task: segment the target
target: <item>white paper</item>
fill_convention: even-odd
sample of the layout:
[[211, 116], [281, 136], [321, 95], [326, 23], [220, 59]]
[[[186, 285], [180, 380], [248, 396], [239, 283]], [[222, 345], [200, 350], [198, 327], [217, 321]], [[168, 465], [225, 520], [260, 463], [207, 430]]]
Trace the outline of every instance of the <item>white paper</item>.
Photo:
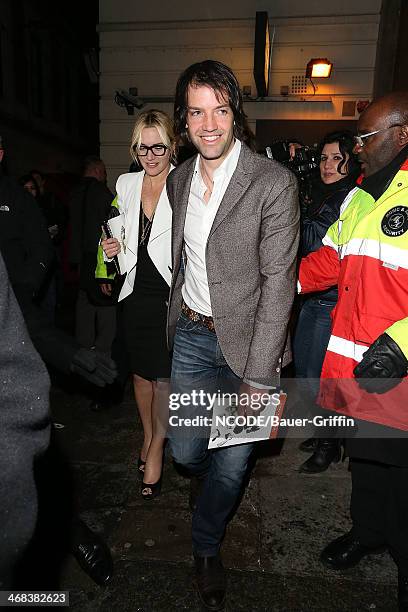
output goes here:
[[[237, 415], [237, 407], [234, 405], [226, 406], [216, 402], [213, 408], [211, 432], [207, 448], [212, 449], [254, 442], [270, 439], [276, 437], [279, 428], [272, 425], [272, 417], [280, 418], [286, 401], [286, 394], [280, 393], [280, 403], [271, 401], [265, 406], [259, 414], [262, 424], [245, 427], [237, 433], [236, 425], [232, 422]], [[230, 424], [224, 424], [222, 421], [225, 416], [233, 417]]]
[[124, 221], [124, 216], [125, 215], [121, 214], [117, 216], [108, 220], [107, 223], [112, 233], [112, 237], [116, 238], [120, 242], [121, 250], [117, 256], [117, 260], [119, 265], [120, 270], [120, 274], [126, 274], [126, 239]]

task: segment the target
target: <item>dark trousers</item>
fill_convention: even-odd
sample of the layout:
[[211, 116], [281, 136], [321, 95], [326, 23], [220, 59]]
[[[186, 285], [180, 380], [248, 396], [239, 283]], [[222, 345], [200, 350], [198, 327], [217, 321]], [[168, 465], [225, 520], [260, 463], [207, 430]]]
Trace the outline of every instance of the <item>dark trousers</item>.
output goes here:
[[[331, 313], [336, 303], [316, 298], [307, 298], [300, 311], [295, 333], [293, 345], [293, 353], [294, 361], [298, 392], [302, 400], [303, 410], [308, 406], [308, 412], [314, 415], [323, 412], [314, 404], [319, 390], [321, 371], [331, 333]], [[336, 437], [336, 428], [322, 426], [315, 429], [314, 437], [325, 438]], [[307, 416], [302, 412], [301, 416]]]
[[330, 315], [335, 305], [333, 302], [329, 302], [315, 298], [309, 298], [304, 303], [301, 309], [299, 316], [294, 338], [293, 348], [296, 377], [311, 379], [310, 382], [316, 395], [318, 391], [318, 380], [320, 377], [323, 363], [331, 333], [331, 319]]
[[375, 462], [353, 459], [351, 463], [352, 479], [351, 514], [353, 525], [353, 531], [360, 541], [364, 544], [371, 547], [386, 545], [403, 575], [408, 576], [408, 468], [392, 466]]
[[110, 355], [112, 345], [116, 331], [116, 305], [108, 306], [96, 306], [90, 302], [86, 291], [79, 289], [76, 307], [76, 321], [75, 338], [84, 348], [94, 348], [103, 353]]

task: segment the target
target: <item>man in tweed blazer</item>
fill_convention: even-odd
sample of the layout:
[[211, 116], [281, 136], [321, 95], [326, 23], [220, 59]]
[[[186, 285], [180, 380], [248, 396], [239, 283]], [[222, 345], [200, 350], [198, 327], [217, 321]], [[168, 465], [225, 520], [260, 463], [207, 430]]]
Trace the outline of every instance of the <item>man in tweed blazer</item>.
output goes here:
[[[299, 219], [296, 178], [279, 164], [253, 153], [244, 143], [250, 133], [247, 126], [238, 82], [230, 69], [219, 62], [208, 60], [189, 67], [178, 79], [175, 103], [175, 133], [194, 144], [200, 154], [170, 173], [167, 184], [170, 203], [173, 209], [172, 261], [173, 275], [169, 304], [168, 326], [169, 344], [173, 349], [172, 392], [190, 392], [194, 390], [238, 390], [249, 395], [278, 386], [281, 366], [288, 363], [287, 328], [295, 291], [295, 274]], [[198, 478], [201, 485], [193, 516], [193, 546], [199, 594], [204, 605], [211, 610], [221, 609], [225, 599], [225, 581], [219, 551], [228, 518], [239, 499], [252, 445], [246, 444], [208, 451], [208, 431], [172, 427], [168, 433], [173, 458]], [[208, 415], [207, 407], [191, 405], [178, 412], [180, 416]]]

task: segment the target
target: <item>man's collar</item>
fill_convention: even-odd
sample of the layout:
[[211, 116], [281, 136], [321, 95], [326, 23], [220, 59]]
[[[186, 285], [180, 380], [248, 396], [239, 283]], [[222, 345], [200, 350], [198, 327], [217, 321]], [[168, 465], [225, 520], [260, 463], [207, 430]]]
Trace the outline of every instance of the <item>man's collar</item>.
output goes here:
[[241, 142], [237, 139], [235, 139], [234, 145], [222, 163], [214, 172], [214, 178], [215, 178], [222, 174], [231, 176], [234, 170], [235, 170], [240, 153], [241, 149]]
[[392, 180], [408, 157], [408, 144], [400, 152], [391, 162], [384, 167], [373, 174], [363, 179], [359, 184], [360, 188], [368, 193], [376, 200], [378, 200], [388, 187]]

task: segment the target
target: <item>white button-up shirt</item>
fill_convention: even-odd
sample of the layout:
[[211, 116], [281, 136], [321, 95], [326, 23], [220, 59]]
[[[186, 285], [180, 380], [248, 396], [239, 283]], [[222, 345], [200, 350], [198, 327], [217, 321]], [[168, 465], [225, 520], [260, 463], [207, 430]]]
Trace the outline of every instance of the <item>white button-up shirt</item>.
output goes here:
[[234, 145], [227, 157], [215, 171], [213, 177], [213, 190], [207, 204], [203, 198], [207, 188], [201, 175], [199, 164], [200, 156], [197, 157], [191, 185], [184, 230], [184, 238], [186, 261], [185, 277], [182, 289], [182, 295], [187, 306], [200, 313], [207, 316], [212, 316], [212, 312], [206, 267], [206, 245], [217, 211], [237, 165], [242, 143], [236, 139]]

